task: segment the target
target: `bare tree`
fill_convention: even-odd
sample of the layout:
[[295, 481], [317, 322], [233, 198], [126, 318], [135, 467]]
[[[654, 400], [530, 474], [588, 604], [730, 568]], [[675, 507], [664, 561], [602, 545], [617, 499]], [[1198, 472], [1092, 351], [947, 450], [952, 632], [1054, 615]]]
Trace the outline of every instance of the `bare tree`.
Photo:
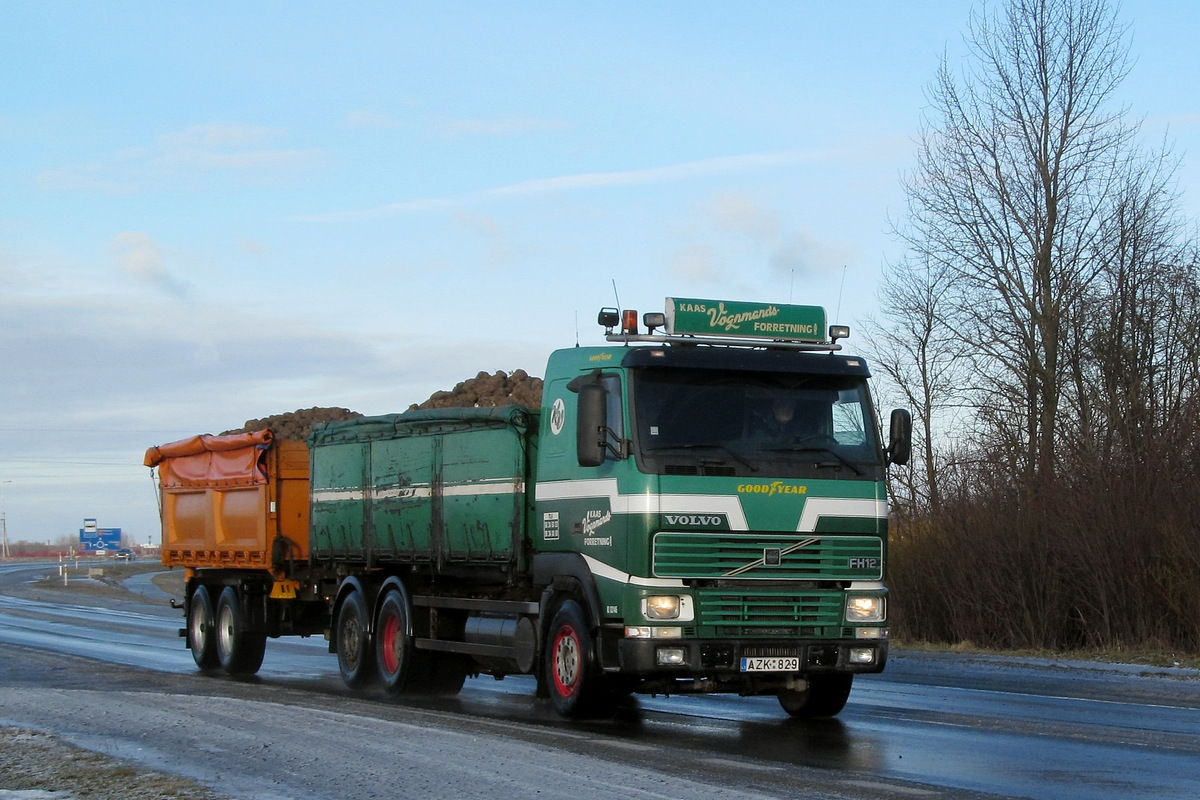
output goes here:
[[1131, 155], [1136, 128], [1108, 108], [1114, 90], [1128, 70], [1123, 32], [1102, 0], [1013, 0], [1003, 16], [973, 15], [967, 34], [974, 66], [959, 81], [944, 59], [930, 94], [935, 119], [922, 133], [916, 173], [904, 183], [909, 199], [909, 224], [900, 231], [918, 261], [946, 271], [955, 290], [947, 299], [947, 322], [970, 343], [981, 388], [975, 399], [981, 414], [1011, 447], [1019, 469], [1028, 476], [1053, 471], [1056, 435], [1064, 389], [1061, 371], [1070, 318], [1099, 270], [1090, 245], [1108, 212], [1114, 187]]
[[950, 274], [942, 267], [926, 263], [921, 268], [906, 262], [886, 270], [879, 298], [892, 324], [887, 325], [871, 320], [875, 331], [867, 344], [869, 357], [914, 415], [914, 455], [911, 472], [892, 474], [892, 480], [903, 485], [903, 492], [892, 493], [907, 505], [910, 514], [918, 510], [935, 511], [940, 507], [943, 493], [939, 479], [943, 460], [938, 446], [940, 429], [944, 429], [963, 403], [965, 343], [945, 321], [945, 298], [950, 290]]
[[[1104, 0], [1009, 0], [1000, 13], [973, 15], [968, 28], [969, 68], [956, 76], [944, 59], [930, 92], [931, 114], [921, 135], [917, 167], [905, 183], [909, 215], [898, 231], [909, 254], [886, 271], [880, 298], [888, 326], [875, 360], [905, 394], [922, 423], [924, 461], [927, 509], [893, 539], [897, 597], [904, 597], [906, 634], [970, 638], [1003, 646], [1196, 646], [1200, 588], [1194, 578], [1200, 555], [1200, 245], [1195, 228], [1180, 216], [1171, 148], [1142, 149], [1138, 125], [1112, 103], [1129, 66], [1124, 30]], [[963, 431], [939, 433], [938, 418], [961, 401], [970, 412]], [[940, 450], [930, 441], [940, 435], [951, 443]]]

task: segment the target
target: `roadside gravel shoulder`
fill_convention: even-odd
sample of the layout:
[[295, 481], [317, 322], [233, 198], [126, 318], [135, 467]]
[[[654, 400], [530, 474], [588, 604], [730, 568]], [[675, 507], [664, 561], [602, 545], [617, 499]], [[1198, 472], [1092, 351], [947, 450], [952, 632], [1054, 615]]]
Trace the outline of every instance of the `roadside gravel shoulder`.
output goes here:
[[73, 800], [78, 797], [93, 800], [171, 800], [178, 797], [193, 800], [223, 800], [223, 796], [190, 779], [151, 770], [135, 764], [73, 746], [48, 733], [10, 727], [0, 727], [0, 800]]

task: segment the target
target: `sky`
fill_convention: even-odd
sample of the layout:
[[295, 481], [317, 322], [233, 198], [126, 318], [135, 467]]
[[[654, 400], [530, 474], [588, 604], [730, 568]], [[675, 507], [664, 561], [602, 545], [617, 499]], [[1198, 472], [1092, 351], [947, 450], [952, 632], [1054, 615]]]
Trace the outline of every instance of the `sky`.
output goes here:
[[[157, 498], [142, 456], [150, 445], [240, 427], [246, 420], [313, 406], [341, 406], [370, 415], [397, 412], [478, 373], [520, 369], [541, 377], [548, 354], [556, 348], [603, 343], [595, 315], [602, 305], [660, 311], [666, 296], [815, 304], [859, 332], [874, 314], [881, 268], [905, 255], [891, 231], [906, 213], [900, 178], [912, 170], [930, 83], [943, 56], [956, 72], [965, 64], [964, 32], [974, 4], [964, 0], [819, 2], [520, 2], [290, 3], [0, 2], [0, 504], [10, 541], [59, 541], [93, 518], [142, 544], [159, 540]], [[1129, 28], [1133, 71], [1115, 93], [1151, 145], [1170, 142], [1178, 155], [1182, 213], [1200, 219], [1200, 5], [1192, 0], [1126, 0], [1119, 17]]]

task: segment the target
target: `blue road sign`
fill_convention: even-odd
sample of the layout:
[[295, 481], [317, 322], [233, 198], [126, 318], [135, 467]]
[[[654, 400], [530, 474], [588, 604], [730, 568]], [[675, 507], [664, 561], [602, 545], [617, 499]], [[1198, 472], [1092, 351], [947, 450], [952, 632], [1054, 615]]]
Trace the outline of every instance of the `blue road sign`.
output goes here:
[[121, 545], [122, 528], [81, 528], [80, 532], [80, 549], [97, 551], [104, 550], [115, 550], [120, 549]]

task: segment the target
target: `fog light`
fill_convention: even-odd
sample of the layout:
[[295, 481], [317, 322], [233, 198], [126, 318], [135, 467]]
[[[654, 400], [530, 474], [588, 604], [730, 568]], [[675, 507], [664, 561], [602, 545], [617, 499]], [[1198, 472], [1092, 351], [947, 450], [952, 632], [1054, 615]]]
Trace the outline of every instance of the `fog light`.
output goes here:
[[685, 650], [682, 648], [667, 648], [663, 647], [656, 650], [656, 654], [657, 664], [664, 666], [681, 665], [685, 663]]
[[874, 663], [875, 659], [875, 648], [850, 648], [849, 653], [849, 663], [861, 665]]

